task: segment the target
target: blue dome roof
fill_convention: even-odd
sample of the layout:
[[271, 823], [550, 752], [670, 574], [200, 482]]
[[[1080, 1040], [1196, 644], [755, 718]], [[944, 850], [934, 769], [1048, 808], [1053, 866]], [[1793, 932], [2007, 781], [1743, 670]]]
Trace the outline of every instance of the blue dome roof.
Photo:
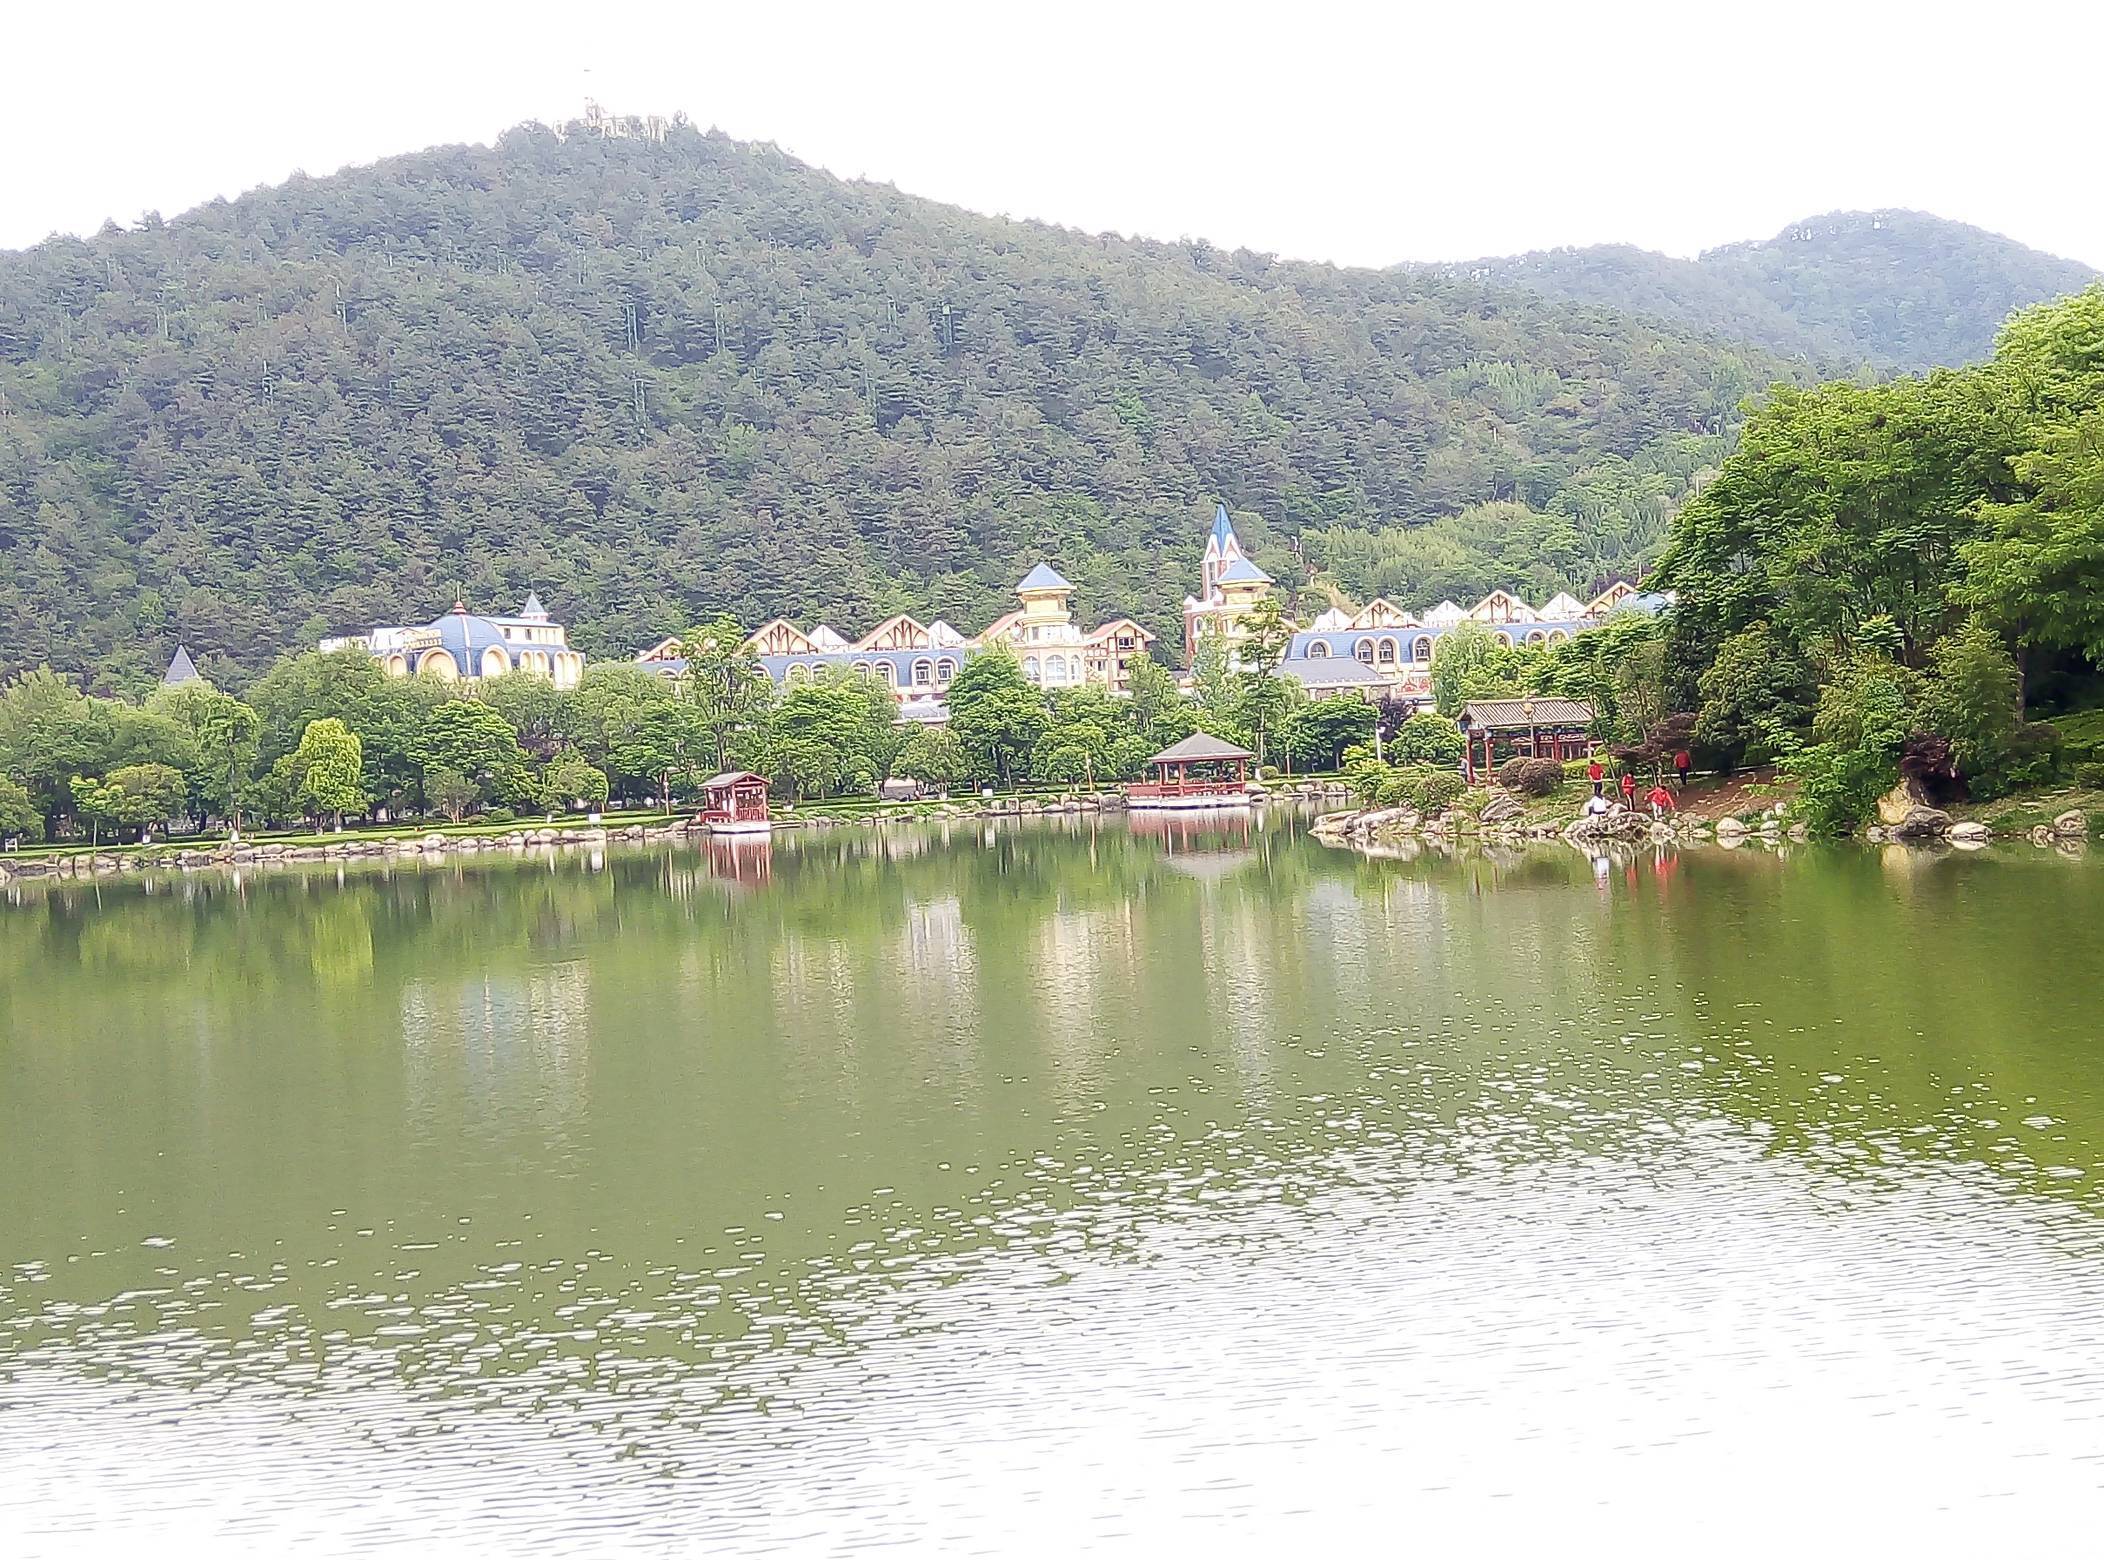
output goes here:
[[503, 650], [508, 666], [512, 660], [512, 653], [500, 629], [491, 620], [456, 609], [426, 626], [438, 635], [442, 646], [451, 653], [464, 676], [474, 677], [480, 674], [483, 651], [493, 647]]

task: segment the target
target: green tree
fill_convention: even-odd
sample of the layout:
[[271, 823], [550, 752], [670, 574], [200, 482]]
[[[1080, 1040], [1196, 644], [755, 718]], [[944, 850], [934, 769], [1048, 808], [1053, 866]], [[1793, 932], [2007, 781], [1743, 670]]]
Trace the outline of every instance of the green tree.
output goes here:
[[0, 695], [0, 769], [12, 773], [26, 785], [48, 824], [74, 811], [75, 792], [70, 783], [74, 776], [102, 772], [110, 758], [114, 727], [106, 704], [84, 697], [73, 685], [44, 666], [14, 678]]
[[1758, 621], [1723, 641], [1711, 666], [1700, 675], [1695, 739], [1733, 763], [1766, 763], [1789, 746], [1793, 737], [1810, 723], [1813, 695], [1811, 675], [1792, 649], [1763, 621]]
[[1014, 653], [1002, 645], [979, 652], [967, 660], [949, 690], [950, 726], [975, 778], [1007, 785], [1027, 770], [1030, 754], [1051, 725], [1042, 695], [1029, 684]]
[[610, 794], [609, 779], [605, 772], [592, 765], [579, 754], [565, 753], [557, 757], [548, 767], [544, 775], [542, 788], [547, 807], [551, 813], [574, 806], [597, 810], [604, 806]]
[[1458, 725], [1450, 717], [1423, 710], [1406, 719], [1387, 744], [1387, 757], [1392, 764], [1405, 767], [1423, 765], [1451, 768], [1458, 766], [1466, 750], [1466, 740]]
[[918, 727], [908, 735], [893, 766], [894, 775], [916, 781], [928, 789], [945, 793], [966, 778], [968, 771], [964, 754], [955, 736], [944, 726], [929, 725]]
[[1374, 706], [1355, 696], [1345, 695], [1312, 701], [1292, 710], [1281, 728], [1281, 739], [1295, 766], [1303, 770], [1337, 768], [1345, 749], [1356, 744], [1372, 742], [1377, 714]]
[[1973, 795], [1988, 797], [2006, 790], [2021, 724], [2021, 680], [2014, 660], [1996, 633], [1979, 622], [1969, 622], [1937, 644], [1931, 654], [1932, 675], [1924, 692], [1922, 718], [1932, 731], [1949, 739]]
[[339, 831], [345, 814], [361, 811], [369, 801], [362, 783], [363, 752], [360, 740], [341, 720], [332, 717], [313, 721], [307, 726], [292, 757], [299, 773], [298, 798], [316, 813], [328, 816]]
[[427, 803], [443, 813], [455, 824], [460, 823], [465, 813], [476, 805], [482, 794], [479, 784], [457, 769], [441, 766], [427, 769], [423, 778], [423, 789]]
[[[449, 773], [466, 778], [480, 794], [511, 806], [530, 806], [538, 795], [528, 760], [508, 719], [478, 699], [452, 700], [430, 711], [411, 746], [411, 755], [426, 780], [434, 773]], [[443, 806], [430, 795], [426, 784], [426, 800]]]
[[1196, 729], [1191, 710], [1172, 673], [1151, 658], [1141, 658], [1129, 664], [1125, 676], [1130, 724], [1135, 735], [1153, 744], [1157, 750], [1189, 735]]
[[1469, 698], [1480, 696], [1471, 685], [1481, 687], [1481, 675], [1495, 672], [1500, 646], [1490, 629], [1475, 621], [1464, 621], [1447, 630], [1435, 641], [1430, 670], [1435, 707], [1440, 716], [1454, 717]]
[[502, 716], [511, 727], [521, 749], [531, 761], [546, 764], [572, 740], [573, 715], [571, 693], [558, 688], [549, 678], [530, 671], [516, 671], [478, 682], [473, 697]]
[[43, 818], [28, 788], [0, 773], [0, 844], [13, 839], [34, 843], [42, 839], [44, 834]]
[[200, 681], [160, 690], [150, 699], [148, 708], [181, 724], [190, 734], [198, 765], [190, 789], [199, 813], [213, 812], [227, 820], [234, 838], [239, 839], [246, 790], [252, 780], [259, 753], [260, 718], [251, 706]]
[[719, 771], [730, 768], [734, 754], [750, 757], [764, 731], [774, 700], [774, 686], [735, 618], [723, 615], [689, 629], [680, 642], [686, 665], [679, 681], [681, 691], [701, 716], [715, 744], [715, 766]]
[[690, 794], [713, 768], [714, 736], [698, 712], [684, 702], [670, 701], [643, 710], [638, 719], [611, 742], [609, 760], [619, 771], [649, 780], [660, 806], [669, 811], [675, 794]]

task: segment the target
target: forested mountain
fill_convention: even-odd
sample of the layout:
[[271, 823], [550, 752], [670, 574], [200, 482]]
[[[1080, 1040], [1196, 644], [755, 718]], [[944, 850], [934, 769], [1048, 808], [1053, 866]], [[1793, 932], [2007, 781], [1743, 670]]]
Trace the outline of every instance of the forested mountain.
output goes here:
[[1481, 261], [1456, 269], [1477, 279], [1521, 285], [1555, 297], [1642, 314], [1696, 334], [1808, 358], [1840, 373], [1858, 365], [1910, 371], [1982, 361], [1992, 352], [1996, 329], [2016, 309], [2079, 291], [2099, 276], [2091, 267], [2049, 255], [1968, 225], [1910, 211], [1833, 212], [1794, 224], [1772, 239], [1723, 246], [1688, 262], [1624, 245], [1563, 249]]
[[460, 586], [478, 608], [506, 609], [533, 588], [593, 656], [619, 655], [714, 612], [824, 618], [851, 632], [903, 608], [974, 626], [999, 611], [1030, 560], [1051, 556], [1079, 586], [1083, 613], [1126, 612], [1169, 632], [1215, 497], [1228, 501], [1263, 566], [1291, 586], [1429, 600], [1503, 585], [1583, 589], [1652, 555], [1677, 502], [1723, 457], [1746, 396], [1813, 364], [1707, 332], [1439, 269], [1379, 272], [1290, 263], [1201, 245], [1133, 242], [972, 215], [683, 125], [626, 123], [510, 131], [493, 146], [445, 148], [0, 258], [0, 672], [42, 662], [134, 690], [185, 640], [210, 674], [233, 683], [317, 634], [436, 615]]

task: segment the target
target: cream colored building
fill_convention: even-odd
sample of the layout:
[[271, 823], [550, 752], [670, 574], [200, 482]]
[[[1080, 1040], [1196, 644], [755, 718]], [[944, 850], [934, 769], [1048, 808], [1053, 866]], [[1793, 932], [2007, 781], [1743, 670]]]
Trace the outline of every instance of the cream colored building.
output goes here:
[[553, 621], [536, 594], [530, 593], [516, 615], [490, 618], [470, 613], [463, 602], [456, 601], [452, 611], [424, 626], [379, 626], [364, 634], [323, 639], [318, 647], [325, 652], [356, 648], [372, 656], [391, 677], [421, 676], [447, 682], [471, 683], [517, 671], [543, 677], [562, 690], [576, 687], [585, 668], [585, 655], [569, 646], [565, 627]]

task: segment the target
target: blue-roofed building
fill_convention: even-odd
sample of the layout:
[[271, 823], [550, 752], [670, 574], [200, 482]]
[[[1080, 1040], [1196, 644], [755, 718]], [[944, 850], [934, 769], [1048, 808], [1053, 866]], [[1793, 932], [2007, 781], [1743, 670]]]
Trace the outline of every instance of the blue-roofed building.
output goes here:
[[1463, 623], [1483, 624], [1499, 641], [1514, 647], [1561, 644], [1621, 611], [1661, 611], [1671, 596], [1644, 596], [1626, 582], [1616, 582], [1584, 605], [1568, 594], [1559, 594], [1537, 609], [1510, 591], [1493, 591], [1470, 609], [1445, 600], [1418, 616], [1379, 598], [1354, 613], [1335, 608], [1322, 614], [1311, 627], [1293, 634], [1279, 672], [1303, 683], [1311, 693], [1350, 688], [1376, 696], [1431, 700], [1430, 665], [1439, 639]]
[[[972, 654], [999, 643], [1014, 651], [1029, 681], [1049, 689], [1095, 685], [1123, 693], [1129, 665], [1148, 654], [1156, 636], [1130, 618], [1119, 618], [1085, 631], [1073, 621], [1069, 601], [1076, 588], [1048, 563], [1039, 562], [1017, 584], [1018, 607], [970, 638], [943, 621], [925, 625], [907, 613], [894, 615], [852, 643], [823, 624], [807, 632], [782, 618], [766, 623], [746, 641], [775, 683], [789, 688], [843, 669], [877, 680], [899, 699], [902, 719], [927, 722], [946, 719], [945, 693]], [[678, 640], [667, 640], [638, 654], [637, 661], [671, 677], [685, 671]]]
[[1201, 590], [1184, 602], [1185, 652], [1187, 662], [1195, 663], [1201, 643], [1215, 638], [1226, 643], [1231, 663], [1237, 646], [1246, 635], [1244, 620], [1269, 591], [1272, 578], [1247, 557], [1223, 503], [1218, 505], [1201, 557]]
[[391, 677], [421, 676], [449, 682], [475, 682], [517, 671], [544, 677], [559, 688], [574, 688], [581, 679], [586, 657], [568, 645], [566, 628], [552, 619], [536, 594], [530, 593], [514, 616], [483, 616], [470, 613], [463, 601], [456, 601], [451, 611], [427, 624], [382, 626], [361, 634], [324, 639], [319, 646], [324, 652], [355, 648], [373, 656]]

